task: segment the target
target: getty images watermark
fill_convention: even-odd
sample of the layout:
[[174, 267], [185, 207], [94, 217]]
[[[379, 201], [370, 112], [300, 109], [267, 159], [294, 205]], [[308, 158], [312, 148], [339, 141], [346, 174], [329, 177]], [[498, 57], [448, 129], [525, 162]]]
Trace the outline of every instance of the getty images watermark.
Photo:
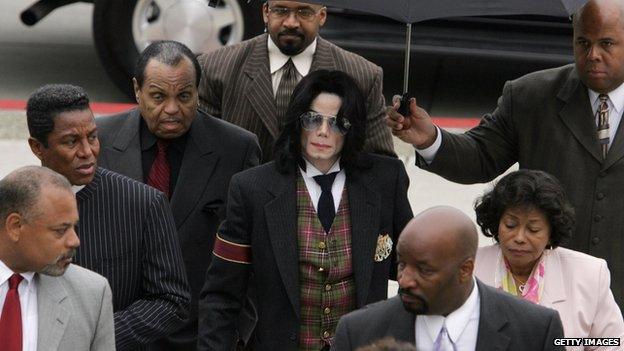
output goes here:
[[553, 345], [558, 346], [581, 346], [585, 347], [590, 346], [620, 346], [620, 338], [555, 338], [553, 341]]

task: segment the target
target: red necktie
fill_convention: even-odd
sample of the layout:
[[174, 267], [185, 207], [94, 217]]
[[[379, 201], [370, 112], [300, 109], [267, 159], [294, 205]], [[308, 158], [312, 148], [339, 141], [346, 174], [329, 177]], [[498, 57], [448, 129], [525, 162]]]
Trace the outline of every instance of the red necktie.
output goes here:
[[3, 307], [2, 314], [0, 318], [0, 343], [2, 350], [11, 351], [22, 351], [22, 323], [20, 302], [19, 298], [18, 287], [23, 278], [20, 274], [14, 274], [8, 279], [9, 287]]
[[169, 198], [170, 194], [169, 186], [170, 180], [170, 166], [167, 157], [167, 153], [168, 141], [158, 139], [157, 144], [157, 148], [158, 148], [156, 157], [151, 167], [147, 180], [147, 184], [161, 191]]

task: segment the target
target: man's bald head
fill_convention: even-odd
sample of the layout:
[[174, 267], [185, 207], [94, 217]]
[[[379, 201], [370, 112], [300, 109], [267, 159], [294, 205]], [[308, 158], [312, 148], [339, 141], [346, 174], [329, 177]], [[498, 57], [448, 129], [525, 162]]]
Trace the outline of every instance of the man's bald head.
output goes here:
[[463, 304], [470, 294], [473, 288], [473, 272], [478, 240], [476, 228], [471, 219], [459, 210], [451, 207], [435, 207], [422, 212], [409, 222], [400, 235], [397, 245], [398, 271], [397, 278], [400, 287], [399, 292], [406, 310], [416, 314], [428, 314], [447, 315]]
[[606, 94], [618, 88], [624, 81], [624, 0], [590, 0], [573, 15], [574, 39], [573, 43], [576, 68], [579, 77], [586, 87], [596, 92]]
[[468, 258], [475, 258], [478, 246], [478, 234], [475, 226], [471, 219], [463, 212], [455, 208], [446, 206], [429, 208], [419, 214], [407, 224], [400, 236], [399, 241], [406, 240], [418, 240], [427, 242], [441, 250], [450, 257], [455, 257], [459, 260], [464, 260]]

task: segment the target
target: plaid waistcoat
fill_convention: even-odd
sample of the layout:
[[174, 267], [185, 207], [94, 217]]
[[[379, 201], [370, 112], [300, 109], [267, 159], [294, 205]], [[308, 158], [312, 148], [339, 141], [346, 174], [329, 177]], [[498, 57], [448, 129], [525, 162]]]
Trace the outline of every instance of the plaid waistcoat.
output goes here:
[[356, 293], [352, 267], [351, 231], [349, 208], [346, 187], [343, 188], [341, 200], [333, 223], [329, 233], [325, 232], [319, 220], [308, 192], [303, 178], [300, 174], [297, 185], [297, 201], [299, 265], [300, 306], [299, 349], [319, 351], [325, 346], [330, 344], [339, 319], [343, 315], [355, 309], [356, 305]]

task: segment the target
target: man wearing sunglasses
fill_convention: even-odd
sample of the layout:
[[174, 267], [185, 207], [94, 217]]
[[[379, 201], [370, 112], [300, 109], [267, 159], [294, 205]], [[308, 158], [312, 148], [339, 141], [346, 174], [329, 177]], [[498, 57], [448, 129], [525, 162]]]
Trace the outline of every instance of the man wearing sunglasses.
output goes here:
[[284, 121], [284, 116], [293, 88], [299, 80], [310, 72], [322, 69], [344, 71], [353, 77], [366, 97], [366, 116], [368, 125], [365, 136], [364, 150], [394, 156], [392, 137], [384, 124], [384, 110], [385, 102], [382, 92], [382, 68], [357, 55], [340, 48], [319, 37], [319, 30], [326, 22], [327, 12], [324, 6], [292, 1], [266, 1], [261, 8], [267, 32], [237, 45], [227, 47], [198, 57], [202, 68], [202, 77], [199, 89], [200, 106], [210, 114], [240, 126], [256, 134], [259, 139], [264, 163], [274, 158], [273, 144]]
[[254, 294], [258, 318], [257, 325], [249, 346], [254, 350], [328, 350], [332, 342], [336, 325], [342, 315], [373, 302], [386, 299], [388, 278], [396, 278], [394, 248], [398, 235], [413, 215], [407, 198], [408, 178], [402, 162], [397, 159], [363, 152], [366, 124], [364, 99], [354, 80], [344, 72], [320, 70], [309, 74], [295, 88], [286, 114], [284, 127], [276, 142], [275, 161], [242, 172], [232, 177], [227, 204], [227, 215], [217, 234], [212, 259], [200, 297], [199, 350], [231, 350], [237, 339], [236, 320], [247, 292]]

